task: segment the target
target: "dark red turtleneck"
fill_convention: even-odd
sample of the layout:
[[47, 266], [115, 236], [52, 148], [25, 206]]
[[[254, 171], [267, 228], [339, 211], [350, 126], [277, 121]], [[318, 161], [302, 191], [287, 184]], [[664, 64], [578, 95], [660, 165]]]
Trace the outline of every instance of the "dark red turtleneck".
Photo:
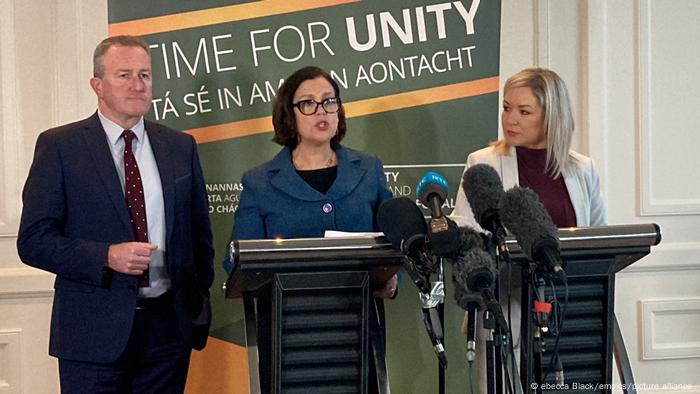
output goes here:
[[563, 178], [561, 175], [554, 179], [545, 170], [547, 149], [532, 149], [521, 147], [516, 147], [519, 178], [519, 184], [523, 187], [529, 187], [536, 193], [550, 215], [554, 223], [558, 227], [572, 227], [576, 226], [576, 218], [574, 209], [567, 189]]

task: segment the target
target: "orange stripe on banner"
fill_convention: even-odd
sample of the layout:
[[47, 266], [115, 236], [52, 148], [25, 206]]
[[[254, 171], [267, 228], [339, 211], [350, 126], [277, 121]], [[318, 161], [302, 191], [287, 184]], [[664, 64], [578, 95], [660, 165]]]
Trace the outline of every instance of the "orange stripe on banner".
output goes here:
[[271, 115], [266, 117], [256, 118], [200, 128], [195, 129], [185, 130], [186, 133], [193, 135], [197, 143], [211, 142], [220, 140], [257, 134], [272, 131], [273, 129]]
[[[345, 108], [347, 118], [370, 115], [395, 110], [436, 103], [489, 93], [497, 92], [499, 87], [499, 76], [482, 79], [407, 92], [362, 100], [343, 104]], [[198, 143], [212, 142], [232, 138], [268, 132], [272, 130], [272, 123], [271, 116], [263, 117], [188, 130], [184, 132], [192, 134]]]
[[207, 393], [218, 393], [249, 394], [248, 366], [247, 355], [245, 347], [224, 341], [210, 336], [204, 350], [200, 352], [193, 350], [185, 390], [186, 394]]
[[499, 77], [492, 77], [483, 79], [424, 89], [352, 102], [345, 106], [347, 117], [352, 117], [369, 115], [383, 112], [436, 103], [498, 91], [499, 81]]
[[180, 13], [109, 24], [108, 31], [110, 36], [119, 35], [144, 35], [212, 25], [221, 23], [245, 20], [300, 11], [309, 10], [357, 2], [361, 0], [262, 0], [248, 3]]

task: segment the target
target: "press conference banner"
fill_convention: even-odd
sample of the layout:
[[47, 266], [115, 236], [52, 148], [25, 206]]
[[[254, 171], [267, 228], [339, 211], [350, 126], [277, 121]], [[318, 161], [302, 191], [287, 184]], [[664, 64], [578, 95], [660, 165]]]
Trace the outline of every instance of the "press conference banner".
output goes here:
[[[415, 198], [415, 184], [426, 170], [438, 171], [448, 179], [450, 191], [443, 208], [448, 213], [453, 205], [467, 153], [483, 146], [497, 137], [500, 27], [500, 1], [484, 0], [442, 1], [410, 0], [363, 1], [355, 0], [263, 0], [259, 1], [201, 0], [196, 2], [181, 0], [109, 0], [109, 35], [130, 34], [142, 36], [151, 48], [154, 96], [148, 118], [193, 135], [197, 141], [207, 186], [217, 257], [217, 276], [213, 291], [214, 317], [210, 342], [204, 352], [194, 354], [187, 389], [190, 393], [226, 392], [248, 393], [248, 384], [242, 306], [239, 300], [225, 300], [217, 289], [227, 276], [221, 267], [242, 188], [240, 181], [243, 172], [272, 158], [281, 147], [272, 142], [271, 110], [276, 91], [287, 75], [304, 66], [315, 65], [329, 71], [339, 84], [348, 122], [348, 130], [343, 145], [377, 155], [383, 161], [388, 184], [394, 195]], [[387, 302], [388, 349], [387, 360], [392, 390], [402, 393], [434, 392], [437, 384], [437, 363], [420, 317], [417, 292], [409, 281], [404, 281], [398, 299]], [[446, 392], [463, 391], [468, 379], [464, 359], [464, 344], [460, 331], [462, 312], [454, 303], [448, 276], [446, 307], [446, 348], [450, 363], [447, 373]]]

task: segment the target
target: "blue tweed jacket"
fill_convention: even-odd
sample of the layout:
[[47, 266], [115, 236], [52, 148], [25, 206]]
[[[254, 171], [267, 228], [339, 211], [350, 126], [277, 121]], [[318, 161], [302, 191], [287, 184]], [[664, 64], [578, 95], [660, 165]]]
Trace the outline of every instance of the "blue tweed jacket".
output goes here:
[[[245, 173], [242, 179], [244, 189], [234, 219], [232, 239], [244, 239], [322, 237], [325, 230], [354, 231], [360, 232], [377, 231], [375, 216], [380, 203], [393, 196], [386, 186], [386, 180], [381, 161], [376, 157], [351, 149], [340, 146], [336, 151], [338, 163], [337, 178], [325, 195], [310, 186], [298, 175], [292, 164], [291, 151], [285, 147], [271, 160]], [[225, 259], [224, 268], [230, 272], [232, 268], [231, 262]]]

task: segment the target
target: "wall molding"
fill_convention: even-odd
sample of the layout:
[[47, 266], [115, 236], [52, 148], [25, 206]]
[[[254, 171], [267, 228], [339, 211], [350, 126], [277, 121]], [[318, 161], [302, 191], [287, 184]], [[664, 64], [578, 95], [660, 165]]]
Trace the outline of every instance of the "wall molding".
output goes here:
[[[607, 204], [607, 197], [608, 183], [612, 181], [608, 165], [609, 145], [609, 104], [607, 88], [609, 71], [607, 65], [607, 58], [599, 55], [608, 51], [607, 31], [608, 15], [606, 6], [599, 1], [588, 1], [584, 3], [586, 19], [586, 32], [585, 39], [587, 43], [583, 48], [586, 63], [585, 67], [586, 73], [585, 83], [581, 85], [585, 92], [580, 96], [586, 110], [582, 113], [585, 124], [577, 128], [581, 130], [586, 130], [587, 134], [586, 142], [588, 146], [588, 155], [595, 160], [597, 169], [602, 182], [602, 191]], [[596, 99], [591, 99], [592, 95]]]
[[19, 266], [21, 267], [0, 268], [0, 300], [7, 299], [19, 299], [53, 297], [53, 289], [54, 275], [28, 266]]
[[685, 298], [679, 299], [640, 300], [641, 315], [642, 321], [642, 341], [643, 345], [642, 354], [642, 360], [675, 359], [697, 358], [700, 357], [700, 341], [693, 341], [683, 340], [680, 333], [669, 332], [667, 336], [672, 339], [675, 336], [680, 339], [676, 341], [660, 342], [656, 341], [658, 332], [656, 328], [662, 319], [674, 316], [683, 316], [700, 315], [700, 298]]
[[22, 330], [18, 329], [0, 329], [0, 394], [18, 393], [22, 393], [21, 370], [21, 334]]
[[17, 101], [19, 86], [17, 74], [17, 54], [15, 44], [16, 40], [14, 2], [10, 0], [0, 0], [0, 7], [4, 10], [0, 14], [0, 151], [3, 155], [0, 159], [0, 184], [4, 185], [0, 191], [0, 236], [16, 236], [19, 222], [19, 215], [20, 205], [19, 200], [21, 189], [19, 178], [20, 166], [20, 155], [22, 143], [21, 123]]
[[653, 73], [653, 62], [655, 58], [652, 47], [653, 17], [652, 0], [638, 0], [637, 6], [638, 10], [638, 73], [637, 77], [639, 106], [638, 115], [639, 129], [638, 134], [640, 156], [639, 161], [639, 202], [640, 216], [673, 215], [679, 215], [700, 214], [700, 198], [658, 198], [654, 191], [655, 182], [652, 169], [656, 159], [667, 161], [667, 157], [655, 157], [652, 151], [654, 144], [654, 131], [652, 125], [654, 93], [652, 89]]
[[[92, 48], [88, 48], [85, 39], [84, 26], [88, 23], [85, 19], [85, 15], [89, 13], [83, 9], [85, 5], [79, 0], [62, 0], [56, 5], [57, 22], [54, 27], [56, 31], [53, 48], [57, 48], [53, 56], [53, 104], [54, 110], [52, 124], [57, 125], [72, 122], [84, 115], [85, 108], [81, 108], [81, 95], [87, 86], [87, 81], [92, 74], [91, 68], [87, 70], [87, 65], [92, 65], [91, 58]], [[76, 55], [68, 57], [59, 55], [63, 53], [72, 53]]]
[[623, 270], [617, 275], [624, 275], [630, 273], [655, 272], [688, 271], [700, 271], [700, 242], [686, 242], [662, 243], [657, 246], [652, 247], [651, 253]]
[[549, 67], [550, 59], [550, 32], [549, 21], [550, 7], [549, 0], [534, 0], [534, 29], [533, 33], [534, 39], [533, 58], [537, 62], [536, 65], [542, 67]]

